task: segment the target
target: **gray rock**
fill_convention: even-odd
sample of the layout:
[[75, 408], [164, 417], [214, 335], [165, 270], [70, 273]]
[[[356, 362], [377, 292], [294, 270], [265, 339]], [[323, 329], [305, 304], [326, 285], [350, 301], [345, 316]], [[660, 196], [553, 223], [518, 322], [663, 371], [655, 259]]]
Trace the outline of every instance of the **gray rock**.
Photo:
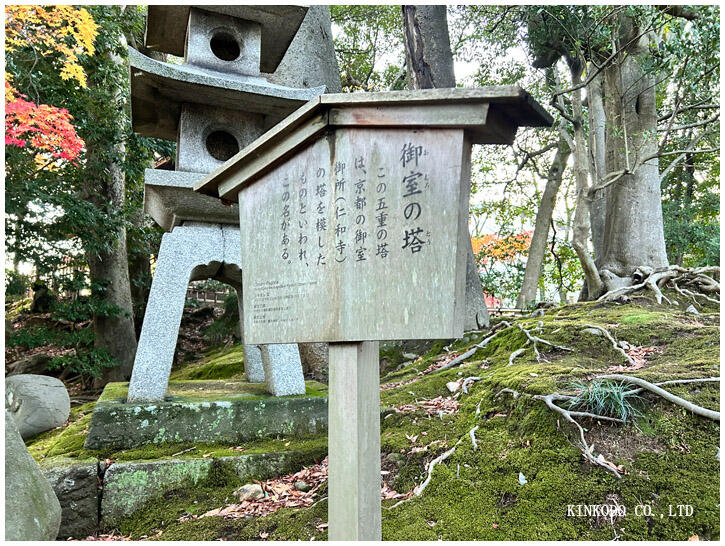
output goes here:
[[15, 425], [13, 417], [6, 409], [5, 416], [5, 541], [53, 540], [57, 537], [61, 520], [61, 506], [50, 485], [37, 464], [28, 451]]
[[[101, 397], [94, 407], [90, 428], [85, 443], [86, 449], [127, 449], [150, 444], [160, 445], [170, 443], [222, 443], [228, 445], [236, 445], [256, 439], [282, 435], [289, 438], [298, 437], [327, 431], [327, 400], [325, 392], [319, 392], [312, 395], [288, 397], [262, 396], [258, 389], [254, 389], [255, 397], [244, 393], [232, 394], [220, 392], [214, 399], [197, 399], [187, 396], [175, 396], [169, 401], [131, 403], [125, 402], [121, 391], [118, 398]], [[197, 386], [210, 390], [219, 388], [218, 382], [201, 383]]]
[[326, 343], [304, 343], [299, 345], [300, 357], [304, 374], [309, 378], [326, 383], [328, 382], [329, 354], [329, 345]]
[[413, 353], [404, 353], [402, 354], [403, 358], [404, 358], [408, 360], [414, 360], [418, 358], [418, 355]]
[[61, 426], [67, 421], [70, 413], [70, 399], [64, 384], [59, 379], [48, 376], [27, 374], [8, 377], [6, 381], [6, 408], [12, 413], [21, 438], [26, 439], [45, 431]]
[[58, 538], [72, 538], [82, 539], [95, 533], [98, 527], [99, 490], [97, 462], [73, 464], [43, 468], [43, 473], [48, 480], [60, 503], [62, 514]]
[[303, 492], [307, 492], [311, 490], [312, 486], [306, 482], [301, 480], [294, 482], [294, 486], [296, 490]]
[[234, 494], [240, 502], [247, 500], [254, 500], [259, 499], [264, 497], [264, 492], [261, 486], [255, 483], [256, 484], [247, 484], [241, 487], [234, 492]]
[[403, 465], [405, 458], [401, 453], [400, 453], [393, 452], [387, 455], [386, 454], [386, 459], [390, 462], [394, 464], [399, 467]]
[[8, 375], [29, 374], [41, 374], [46, 371], [51, 360], [49, 356], [45, 354], [37, 353], [23, 359], [21, 359], [9, 365], [9, 371]]
[[695, 305], [691, 304], [686, 308], [685, 312], [689, 314], [695, 315], [699, 315], [700, 314], [694, 306]]
[[587, 327], [587, 328], [582, 329], [582, 333], [584, 333], [599, 336], [603, 336], [604, 334], [600, 329], [594, 328]]

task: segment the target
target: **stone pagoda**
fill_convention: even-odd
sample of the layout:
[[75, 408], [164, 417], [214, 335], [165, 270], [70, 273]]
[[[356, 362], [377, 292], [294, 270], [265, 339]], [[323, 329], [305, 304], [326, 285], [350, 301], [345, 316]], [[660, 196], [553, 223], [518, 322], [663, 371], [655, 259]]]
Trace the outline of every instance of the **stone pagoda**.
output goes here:
[[[144, 209], [166, 232], [163, 237], [146, 310], [128, 394], [128, 402], [160, 401], [166, 393], [189, 281], [215, 279], [231, 285], [237, 291], [242, 318], [242, 309], [239, 217], [238, 206], [193, 192], [194, 184], [232, 158], [239, 151], [307, 101], [325, 92], [325, 87], [292, 88], [270, 81], [306, 16], [306, 6], [166, 6], [149, 6], [145, 41], [146, 49], [184, 58], [182, 64], [158, 61], [130, 48], [132, 113], [133, 130], [141, 135], [177, 141], [175, 171], [146, 169]], [[245, 374], [249, 382], [266, 382], [268, 392], [274, 395], [304, 394], [305, 386], [297, 344], [243, 347]]]

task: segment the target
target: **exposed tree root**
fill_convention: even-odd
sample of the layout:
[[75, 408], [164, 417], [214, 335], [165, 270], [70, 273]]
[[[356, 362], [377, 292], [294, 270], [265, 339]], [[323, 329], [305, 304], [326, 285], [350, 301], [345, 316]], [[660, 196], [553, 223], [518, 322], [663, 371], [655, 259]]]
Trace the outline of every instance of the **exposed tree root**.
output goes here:
[[511, 325], [508, 321], [502, 321], [493, 327], [489, 336], [487, 337], [468, 351], [463, 353], [444, 365], [436, 369], [436, 371], [444, 370], [452, 367], [471, 357], [480, 349], [484, 348], [493, 338]]
[[720, 413], [697, 405], [673, 394], [661, 388], [657, 385], [640, 378], [617, 374], [612, 374], [599, 377], [605, 379], [625, 381], [639, 386], [644, 389], [656, 394], [669, 401], [684, 408], [689, 411], [696, 414], [720, 422]]
[[[391, 510], [396, 507], [413, 498], [421, 495], [430, 482], [434, 468], [436, 465], [441, 463], [454, 453], [457, 447], [463, 440], [464, 436], [463, 435], [453, 447], [441, 454], [441, 455], [430, 461], [428, 468], [428, 473], [426, 479], [418, 486], [413, 491], [413, 495], [396, 503], [389, 508]], [[479, 427], [474, 427], [471, 431], [475, 431]]]
[[600, 326], [591, 324], [584, 324], [585, 328], [590, 328], [595, 329], [602, 332], [605, 336], [612, 344], [615, 350], [616, 350], [622, 354], [631, 367], [635, 365], [635, 361], [614, 338], [606, 329]]
[[475, 436], [475, 432], [479, 427], [478, 425], [474, 427], [469, 431], [469, 436], [470, 436], [474, 452], [476, 449], [477, 451], [477, 444]]
[[610, 301], [645, 289], [652, 291], [658, 304], [664, 300], [668, 303], [673, 304], [660, 290], [669, 283], [679, 295], [691, 297], [696, 304], [696, 297], [701, 297], [711, 302], [719, 304], [720, 288], [719, 282], [714, 279], [709, 275], [715, 275], [719, 277], [720, 268], [716, 266], [693, 268], [686, 268], [675, 265], [664, 268], [654, 269], [644, 266], [637, 269], [632, 277], [634, 284], [630, 286], [620, 287], [609, 291], [600, 297], [597, 301]]
[[553, 393], [546, 395], [534, 395], [527, 393], [520, 393], [508, 388], [504, 388], [494, 397], [497, 398], [504, 393], [511, 393], [515, 399], [523, 395], [539, 401], [543, 401], [549, 409], [561, 415], [578, 429], [580, 439], [578, 446], [585, 458], [593, 464], [600, 466], [617, 477], [621, 479], [621, 468], [608, 461], [601, 455], [595, 456], [592, 449], [586, 441], [583, 427], [578, 423], [574, 417], [586, 417], [613, 422], [622, 423], [620, 419], [583, 412], [574, 412], [565, 409], [556, 404], [555, 401], [571, 400], [574, 397], [558, 393]]
[[461, 385], [461, 388], [464, 394], [468, 394], [468, 387], [472, 385], [475, 381], [479, 381], [483, 378], [476, 376], [472, 376], [464, 379]]
[[[621, 479], [622, 468], [604, 459], [603, 455], [595, 456], [585, 437], [583, 427], [577, 422], [576, 418], [587, 418], [615, 423], [624, 424], [622, 419], [585, 412], [568, 410], [555, 403], [574, 400], [573, 396], [556, 392], [545, 395], [532, 394], [515, 391], [509, 388], [499, 390], [495, 398], [500, 397], [504, 392], [512, 395], [514, 399], [524, 396], [544, 402], [548, 408], [564, 417], [569, 422], [573, 424], [579, 431], [579, 439], [578, 446], [587, 460], [594, 464], [603, 468]], [[671, 402], [684, 408], [694, 413], [717, 421], [721, 420], [719, 412], [703, 408], [666, 391], [660, 387], [665, 385], [713, 382], [720, 382], [720, 377], [670, 380], [654, 384], [640, 378], [617, 374], [612, 374], [597, 377], [601, 380], [605, 379], [625, 381], [639, 386], [641, 388], [635, 390], [630, 394], [635, 394], [644, 390], [652, 392]]]
[[524, 346], [513, 352], [510, 356], [508, 365], [512, 365], [514, 360], [519, 356], [525, 352], [526, 348], [530, 345], [532, 345], [538, 363], [541, 362], [541, 356], [537, 344], [541, 343], [560, 350], [573, 352], [573, 349], [552, 343], [533, 334], [532, 332], [542, 330], [543, 324], [540, 320], [537, 326], [538, 327], [527, 330], [520, 324], [517, 324], [518, 328], [526, 335], [527, 340]]

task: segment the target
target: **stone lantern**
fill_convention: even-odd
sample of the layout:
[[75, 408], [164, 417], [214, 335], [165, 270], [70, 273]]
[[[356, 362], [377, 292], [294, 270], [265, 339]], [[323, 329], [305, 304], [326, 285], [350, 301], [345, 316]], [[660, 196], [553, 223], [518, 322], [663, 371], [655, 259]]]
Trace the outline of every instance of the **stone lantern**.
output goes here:
[[[188, 285], [192, 280], [216, 279], [236, 288], [242, 317], [239, 215], [237, 206], [193, 192], [194, 184], [232, 158], [235, 154], [304, 103], [326, 91], [326, 87], [293, 88], [270, 82], [266, 74], [276, 70], [307, 14], [306, 6], [149, 6], [145, 42], [146, 48], [184, 58], [181, 64], [157, 61], [130, 48], [132, 115], [133, 130], [141, 135], [177, 141], [175, 170], [146, 170], [144, 209], [167, 233], [163, 236], [144, 319], [128, 395], [128, 402], [162, 400], [166, 392]], [[301, 394], [306, 390], [296, 343], [260, 346], [244, 345], [245, 375], [250, 382], [266, 382], [269, 393], [276, 395]]]

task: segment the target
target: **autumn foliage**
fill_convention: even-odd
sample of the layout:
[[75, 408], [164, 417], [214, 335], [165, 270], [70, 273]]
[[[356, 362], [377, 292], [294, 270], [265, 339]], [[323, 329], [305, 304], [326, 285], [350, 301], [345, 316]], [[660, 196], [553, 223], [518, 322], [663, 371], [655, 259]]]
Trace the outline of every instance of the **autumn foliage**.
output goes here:
[[95, 51], [94, 42], [98, 27], [89, 12], [85, 9], [62, 5], [50, 6], [26, 5], [10, 5], [5, 8], [6, 17], [5, 26], [5, 46], [8, 53], [23, 48], [29, 48], [36, 57], [54, 56], [59, 64], [60, 77], [65, 80], [75, 79], [82, 87], [86, 87], [86, 75], [79, 61], [79, 55], [93, 55]]
[[[41, 57], [50, 60], [57, 67], [61, 80], [74, 80], [82, 87], [86, 87], [86, 75], [80, 63], [79, 55], [92, 55], [95, 51], [94, 42], [98, 27], [88, 10], [71, 6], [50, 6], [15, 5], [6, 7], [5, 34], [6, 54], [20, 54], [28, 56], [33, 60], [32, 67]], [[34, 156], [37, 164], [48, 164], [58, 160], [76, 161], [84, 146], [84, 142], [77, 134], [72, 124], [72, 117], [67, 109], [30, 101], [13, 87], [13, 74], [5, 72], [5, 145], [28, 149]]]
[[477, 258], [477, 261], [483, 265], [487, 265], [491, 261], [510, 262], [520, 257], [523, 252], [527, 250], [530, 245], [533, 231], [524, 231], [520, 233], [501, 237], [497, 234], [488, 234], [481, 237], [475, 237], [471, 239], [474, 254]]
[[[46, 161], [46, 157], [73, 161], [78, 157], [84, 146], [84, 142], [77, 134], [71, 122], [73, 118], [66, 109], [43, 104], [38, 105], [28, 100], [23, 96], [18, 94], [6, 82], [5, 125], [5, 144], [23, 148], [30, 147], [39, 155], [35, 156], [41, 161]], [[8, 95], [12, 100], [8, 101]]]

